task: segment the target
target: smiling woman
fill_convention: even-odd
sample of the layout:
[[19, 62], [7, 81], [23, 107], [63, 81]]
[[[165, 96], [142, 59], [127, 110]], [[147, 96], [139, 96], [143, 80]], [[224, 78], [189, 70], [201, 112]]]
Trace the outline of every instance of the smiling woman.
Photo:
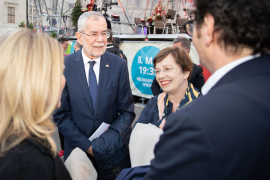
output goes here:
[[162, 50], [156, 55], [153, 61], [154, 66], [156, 74], [156, 78], [160, 86], [164, 92], [161, 94], [150, 99], [142, 112], [138, 121], [138, 123], [151, 123], [162, 129], [163, 129], [168, 115], [175, 112], [181, 108], [188, 104], [200, 96], [199, 91], [190, 83], [188, 81], [191, 77], [191, 73], [193, 65], [190, 57], [187, 52], [183, 49], [178, 47], [170, 47]]

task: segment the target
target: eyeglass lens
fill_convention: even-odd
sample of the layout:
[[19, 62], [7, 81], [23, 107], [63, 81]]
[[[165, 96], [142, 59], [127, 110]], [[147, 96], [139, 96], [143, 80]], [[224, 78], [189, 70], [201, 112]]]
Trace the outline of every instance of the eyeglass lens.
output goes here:
[[187, 32], [190, 36], [194, 36], [193, 35], [194, 24], [193, 23], [191, 24], [192, 23], [186, 25]]
[[190, 20], [192, 21], [186, 22], [188, 23], [184, 25], [186, 31], [188, 35], [190, 35], [192, 38], [193, 34], [194, 24], [194, 20]]

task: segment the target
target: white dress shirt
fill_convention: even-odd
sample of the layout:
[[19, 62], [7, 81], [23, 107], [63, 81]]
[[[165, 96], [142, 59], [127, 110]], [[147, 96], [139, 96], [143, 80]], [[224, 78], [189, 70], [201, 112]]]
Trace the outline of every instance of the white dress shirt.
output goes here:
[[260, 54], [256, 54], [258, 55], [252, 55], [241, 58], [230, 63], [222, 67], [213, 73], [209, 78], [205, 84], [202, 88], [202, 94], [205, 95], [209, 92], [218, 81], [230, 71], [239, 65], [243, 63], [253, 59], [260, 56]]
[[85, 54], [83, 50], [83, 47], [82, 49], [82, 55], [84, 64], [86, 77], [88, 85], [89, 87], [89, 73], [90, 65], [89, 61], [96, 61], [96, 63], [94, 65], [93, 69], [95, 73], [97, 82], [97, 86], [99, 82], [100, 63], [100, 57], [96, 59], [91, 60], [91, 59], [88, 58]]

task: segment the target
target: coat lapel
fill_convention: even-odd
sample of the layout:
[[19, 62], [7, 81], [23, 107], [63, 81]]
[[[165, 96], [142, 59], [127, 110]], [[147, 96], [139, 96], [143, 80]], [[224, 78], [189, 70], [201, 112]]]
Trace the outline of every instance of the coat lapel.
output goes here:
[[108, 65], [110, 65], [108, 60], [106, 59], [105, 55], [102, 55], [101, 57], [100, 66], [99, 81], [98, 86], [97, 101], [95, 114], [96, 116], [96, 112], [97, 113], [100, 106], [101, 101], [102, 97], [102, 96], [104, 93], [105, 88], [107, 81], [107, 79], [109, 71], [110, 66]]
[[74, 60], [75, 62], [74, 69], [79, 83], [86, 100], [92, 113], [92, 115], [94, 111], [90, 94], [89, 88], [87, 82], [86, 76], [85, 73], [85, 69], [83, 60], [81, 52], [81, 50], [80, 49], [80, 53], [76, 53], [78, 54], [75, 60]]

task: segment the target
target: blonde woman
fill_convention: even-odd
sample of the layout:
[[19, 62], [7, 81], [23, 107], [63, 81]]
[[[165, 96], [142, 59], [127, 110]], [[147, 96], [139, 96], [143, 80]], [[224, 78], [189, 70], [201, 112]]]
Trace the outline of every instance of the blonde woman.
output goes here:
[[55, 129], [55, 126], [51, 118], [51, 114], [56, 108], [60, 106], [60, 96], [65, 83], [65, 79], [63, 75], [63, 68], [64, 70], [62, 48], [56, 40], [44, 34], [39, 33], [35, 34], [27, 30], [21, 30], [5, 37], [0, 40], [0, 136], [0, 179], [22, 179], [32, 180], [71, 179], [68, 172], [59, 158], [56, 154], [56, 146], [51, 136]]

